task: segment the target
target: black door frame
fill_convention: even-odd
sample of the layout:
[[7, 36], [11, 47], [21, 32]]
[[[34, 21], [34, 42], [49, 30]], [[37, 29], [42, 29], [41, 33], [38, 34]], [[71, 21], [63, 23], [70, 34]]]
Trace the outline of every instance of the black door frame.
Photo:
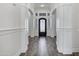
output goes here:
[[[39, 37], [42, 36], [46, 36], [47, 34], [47, 19], [45, 18], [39, 18]], [[43, 20], [41, 19], [45, 20], [45, 32], [40, 32], [40, 20]]]

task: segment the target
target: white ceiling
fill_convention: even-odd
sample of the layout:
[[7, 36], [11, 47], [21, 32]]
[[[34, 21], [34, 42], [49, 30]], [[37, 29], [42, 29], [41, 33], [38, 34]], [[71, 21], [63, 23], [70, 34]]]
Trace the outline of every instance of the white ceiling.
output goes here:
[[[49, 11], [50, 12], [54, 10], [52, 9], [54, 9], [57, 4], [58, 6], [58, 3], [20, 3], [20, 5], [26, 7], [26, 8], [31, 10], [33, 12], [42, 10], [45, 11]], [[42, 7], [41, 8], [41, 6], [42, 6]]]
[[[46, 10], [51, 10], [57, 6], [62, 5], [62, 3], [58, 4], [60, 3], [20, 3], [17, 5], [23, 6], [27, 8], [31, 8], [29, 9], [34, 10], [40, 9], [43, 10], [46, 9], [44, 10], [48, 9]], [[43, 5], [43, 7], [40, 6]]]
[[35, 11], [40, 9], [43, 10], [49, 10], [50, 11], [53, 7], [54, 9], [54, 3], [34, 3], [30, 4], [31, 9], [34, 9]]

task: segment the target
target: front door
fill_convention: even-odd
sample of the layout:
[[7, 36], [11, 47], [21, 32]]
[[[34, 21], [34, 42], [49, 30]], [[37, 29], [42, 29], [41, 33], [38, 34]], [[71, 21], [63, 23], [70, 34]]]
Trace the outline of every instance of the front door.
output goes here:
[[39, 36], [46, 36], [46, 19], [44, 18], [40, 18], [39, 21]]

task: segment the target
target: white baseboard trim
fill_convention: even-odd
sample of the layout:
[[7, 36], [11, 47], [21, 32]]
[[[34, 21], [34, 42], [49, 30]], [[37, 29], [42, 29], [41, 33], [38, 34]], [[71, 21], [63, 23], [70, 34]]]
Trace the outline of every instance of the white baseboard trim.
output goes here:
[[63, 54], [72, 54], [72, 51], [70, 50], [67, 50], [63, 51]]
[[19, 49], [15, 55], [12, 56], [18, 56], [22, 53], [25, 53], [28, 49], [28, 47], [24, 50]]
[[63, 49], [60, 49], [58, 46], [57, 49], [59, 53], [63, 53]]
[[17, 51], [15, 55], [12, 56], [18, 56], [22, 53], [24, 53], [28, 50], [28, 46], [29, 42], [28, 42], [26, 47], [24, 48], [26, 49], [21, 48]]
[[56, 36], [52, 36], [50, 37], [54, 37]]
[[12, 56], [19, 56], [21, 53], [21, 49], [19, 49], [15, 55]]
[[73, 48], [73, 50], [71, 51], [75, 52], [79, 52], [79, 48]]
[[65, 49], [65, 50], [61, 48], [57, 47], [57, 49], [59, 53], [68, 54], [72, 54], [72, 50], [68, 49]]
[[25, 48], [21, 48], [21, 53], [25, 53], [28, 49], [29, 40], [25, 46]]

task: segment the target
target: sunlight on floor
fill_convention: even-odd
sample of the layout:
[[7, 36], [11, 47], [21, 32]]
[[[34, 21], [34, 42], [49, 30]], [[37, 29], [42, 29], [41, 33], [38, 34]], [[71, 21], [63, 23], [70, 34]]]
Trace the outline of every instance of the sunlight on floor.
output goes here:
[[47, 45], [45, 37], [40, 37], [39, 42], [38, 46], [39, 44], [39, 55], [46, 56], [44, 55], [48, 55]]

